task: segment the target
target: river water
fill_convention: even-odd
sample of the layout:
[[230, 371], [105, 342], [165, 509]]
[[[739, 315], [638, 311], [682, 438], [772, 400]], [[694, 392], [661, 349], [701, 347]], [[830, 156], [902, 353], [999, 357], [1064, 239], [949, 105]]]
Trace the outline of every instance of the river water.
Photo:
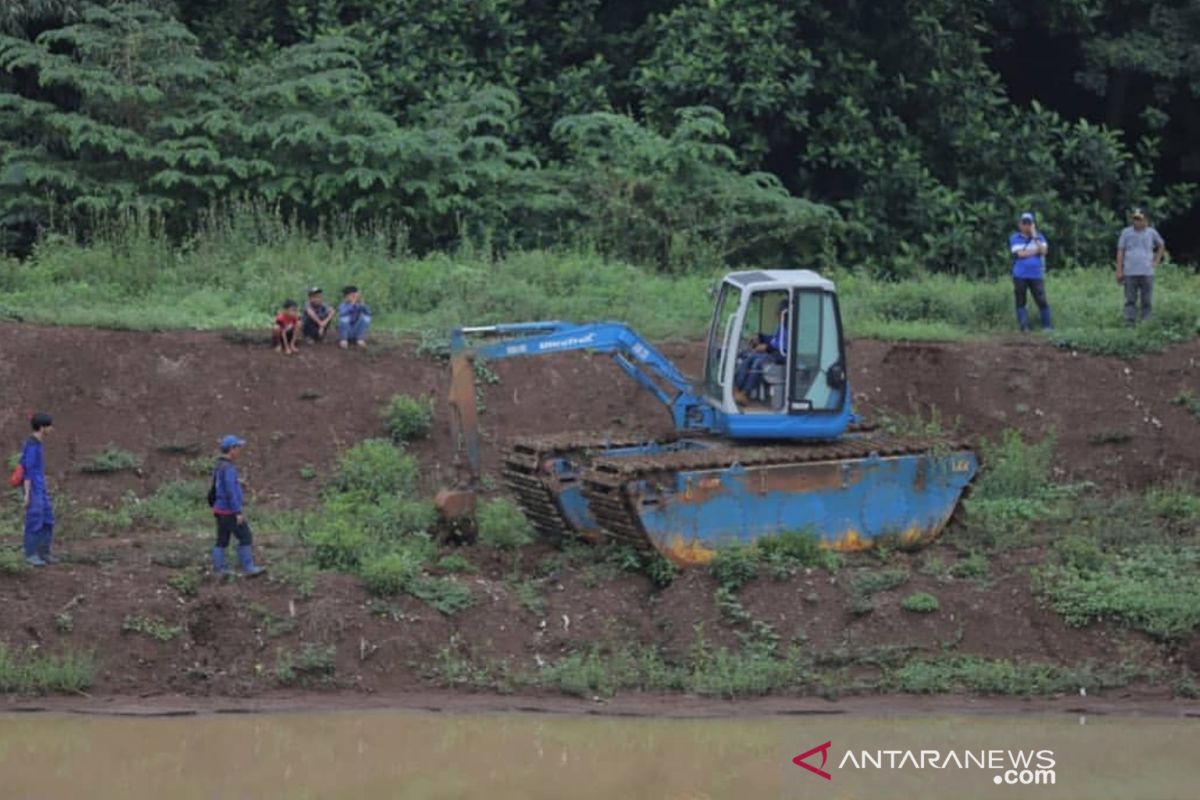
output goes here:
[[[888, 716], [824, 715], [758, 718], [672, 719], [524, 714], [445, 714], [402, 710], [149, 718], [52, 714], [0, 715], [0, 798], [127, 798], [131, 800], [211, 798], [602, 798], [606, 800], [732, 798], [1074, 798], [1136, 800], [1193, 800], [1200, 797], [1200, 720], [1150, 717], [1006, 716]], [[792, 758], [827, 742], [825, 777], [793, 764]], [[1006, 771], [1009, 754], [1038, 750], [1027, 770]], [[821, 770], [821, 749], [804, 761]], [[1043, 771], [1051, 758], [1054, 785]], [[980, 769], [980, 760], [1000, 759]]]

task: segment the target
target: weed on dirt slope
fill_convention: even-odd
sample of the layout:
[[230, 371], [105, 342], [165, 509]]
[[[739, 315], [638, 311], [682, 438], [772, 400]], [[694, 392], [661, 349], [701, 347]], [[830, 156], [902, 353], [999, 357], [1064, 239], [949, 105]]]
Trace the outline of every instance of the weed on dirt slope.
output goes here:
[[[502, 499], [487, 502], [475, 545], [438, 542], [428, 497], [454, 474], [443, 398], [447, 377], [441, 363], [400, 344], [381, 342], [365, 354], [310, 347], [293, 360], [213, 334], [142, 334], [8, 326], [0, 371], [14, 398], [1, 412], [4, 439], [15, 449], [25, 434], [22, 408], [49, 408], [57, 419], [46, 457], [60, 513], [63, 564], [47, 570], [27, 570], [16, 551], [19, 508], [1, 504], [0, 586], [7, 612], [0, 620], [0, 690], [249, 695], [329, 689], [412, 691], [433, 687], [600, 696], [627, 690], [683, 691], [723, 698], [776, 692], [830, 695], [877, 691], [1047, 694], [1143, 685], [1179, 695], [1194, 694], [1200, 665], [1196, 579], [1200, 498], [1187, 477], [1200, 469], [1200, 421], [1176, 398], [1198, 381], [1196, 344], [1128, 363], [1032, 344], [911, 345], [855, 341], [849, 355], [858, 407], [897, 430], [944, 430], [979, 439], [985, 468], [957, 523], [929, 550], [836, 556], [816, 549], [799, 533], [723, 552], [710, 570], [677, 571], [660, 559], [632, 549], [534, 540], [522, 518]], [[494, 380], [484, 384], [485, 471], [493, 484], [501, 445], [509, 436], [581, 429], [664, 431], [667, 415], [621, 379], [608, 359], [582, 355], [489, 364]], [[229, 430], [249, 438], [245, 464], [258, 545], [271, 570], [265, 580], [217, 583], [205, 569], [211, 524], [203, 500], [216, 438]], [[700, 348], [673, 344], [667, 354], [695, 369]]]

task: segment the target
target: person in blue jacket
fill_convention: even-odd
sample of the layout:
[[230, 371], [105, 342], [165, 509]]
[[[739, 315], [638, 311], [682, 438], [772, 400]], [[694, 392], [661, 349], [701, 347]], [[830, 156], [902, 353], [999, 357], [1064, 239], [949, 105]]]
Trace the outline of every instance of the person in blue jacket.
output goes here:
[[338, 322], [339, 346], [344, 349], [352, 345], [356, 345], [362, 347], [366, 346], [366, 335], [371, 323], [371, 314], [367, 305], [363, 302], [361, 294], [356, 286], [350, 285], [343, 288], [343, 299], [338, 309]]
[[46, 436], [51, 432], [53, 421], [49, 414], [38, 412], [30, 417], [32, 433], [24, 443], [19, 461], [23, 474], [24, 538], [23, 543], [26, 560], [31, 566], [40, 567], [57, 561], [51, 550], [55, 522], [53, 508], [46, 484], [43, 444]]
[[785, 298], [778, 303], [779, 324], [775, 333], [770, 335], [759, 333], [755, 339], [752, 351], [743, 358], [735, 373], [735, 386], [734, 393], [735, 401], [740, 405], [747, 405], [751, 396], [757, 389], [762, 379], [763, 372], [770, 363], [785, 363], [788, 343], [787, 322], [788, 300]]
[[1049, 247], [1046, 238], [1037, 231], [1034, 213], [1026, 211], [1020, 216], [1019, 230], [1009, 236], [1009, 247], [1013, 262], [1012, 272], [1017, 320], [1021, 331], [1028, 331], [1030, 327], [1026, 305], [1027, 293], [1031, 293], [1039, 310], [1042, 330], [1052, 329], [1050, 309], [1046, 298], [1044, 284], [1045, 256]]
[[242, 489], [239, 482], [236, 462], [246, 441], [231, 434], [223, 437], [220, 442], [221, 454], [214, 469], [211, 494], [212, 512], [216, 521], [216, 544], [212, 551], [213, 569], [217, 576], [227, 575], [226, 552], [231, 536], [238, 538], [237, 556], [244, 575], [253, 577], [264, 572], [265, 568], [254, 564], [252, 548], [252, 532], [245, 518]]

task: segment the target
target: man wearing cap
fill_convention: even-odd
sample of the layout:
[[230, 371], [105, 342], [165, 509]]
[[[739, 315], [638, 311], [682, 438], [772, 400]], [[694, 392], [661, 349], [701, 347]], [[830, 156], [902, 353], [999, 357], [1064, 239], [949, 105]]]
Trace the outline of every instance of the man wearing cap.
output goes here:
[[1131, 224], [1122, 231], [1119, 237], [1116, 256], [1116, 281], [1123, 285], [1125, 298], [1124, 311], [1126, 325], [1133, 327], [1138, 319], [1138, 302], [1140, 296], [1140, 319], [1145, 320], [1151, 315], [1154, 272], [1165, 256], [1165, 241], [1154, 228], [1149, 226], [1145, 212], [1141, 208], [1132, 210]]
[[323, 302], [322, 289], [318, 286], [313, 286], [308, 289], [307, 300], [304, 305], [303, 312], [302, 332], [304, 337], [314, 342], [320, 342], [324, 337], [327, 329], [334, 318], [333, 308]]
[[254, 564], [252, 548], [252, 533], [244, 515], [242, 490], [239, 482], [236, 462], [245, 443], [243, 439], [231, 434], [223, 437], [220, 442], [221, 454], [214, 469], [210, 500], [214, 517], [216, 521], [217, 539], [212, 554], [214, 574], [219, 577], [228, 575], [225, 550], [232, 535], [238, 539], [237, 553], [239, 562], [244, 574], [249, 577], [261, 574], [266, 569]]
[[1044, 285], [1045, 255], [1048, 249], [1047, 240], [1037, 231], [1035, 215], [1028, 211], [1021, 214], [1019, 222], [1019, 230], [1009, 237], [1010, 253], [1013, 259], [1012, 274], [1017, 318], [1020, 329], [1025, 332], [1030, 329], [1026, 304], [1027, 293], [1032, 292], [1040, 317], [1041, 326], [1045, 331], [1052, 328], [1050, 309], [1046, 299]]

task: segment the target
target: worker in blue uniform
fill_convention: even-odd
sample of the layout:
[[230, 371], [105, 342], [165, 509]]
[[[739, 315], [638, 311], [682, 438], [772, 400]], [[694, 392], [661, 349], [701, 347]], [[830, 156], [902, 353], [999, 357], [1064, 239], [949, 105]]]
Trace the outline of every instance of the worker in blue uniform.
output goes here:
[[210, 501], [216, 524], [216, 543], [212, 551], [213, 571], [218, 577], [227, 575], [226, 550], [231, 537], [236, 537], [238, 542], [237, 551], [238, 559], [244, 575], [251, 577], [264, 573], [265, 568], [254, 564], [252, 545], [252, 533], [244, 512], [243, 497], [236, 462], [246, 441], [234, 435], [225, 435], [220, 442], [221, 454], [214, 469]]
[[20, 457], [19, 466], [23, 473], [24, 535], [24, 555], [30, 566], [41, 567], [56, 562], [57, 558], [51, 552], [55, 520], [53, 507], [46, 484], [43, 443], [47, 435], [51, 432], [53, 421], [49, 414], [38, 412], [31, 417], [32, 434], [25, 441]]

